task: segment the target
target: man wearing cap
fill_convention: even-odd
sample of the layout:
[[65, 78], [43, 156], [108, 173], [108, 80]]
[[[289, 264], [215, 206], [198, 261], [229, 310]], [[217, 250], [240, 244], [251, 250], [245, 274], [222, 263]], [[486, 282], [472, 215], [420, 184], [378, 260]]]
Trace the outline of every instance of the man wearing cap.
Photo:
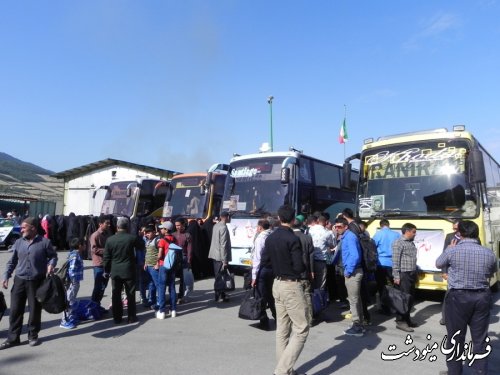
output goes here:
[[169, 250], [170, 245], [175, 243], [175, 239], [172, 232], [174, 226], [172, 222], [167, 221], [158, 226], [161, 232], [161, 238], [158, 243], [158, 250], [159, 248], [158, 257], [159, 270], [158, 277], [158, 306], [156, 314], [156, 319], [165, 319], [166, 307], [166, 302], [165, 298], [167, 285], [169, 286], [170, 308], [170, 317], [176, 317], [176, 312], [177, 296], [175, 288], [175, 275], [176, 271], [175, 269], [167, 270], [163, 265], [165, 256]]
[[3, 278], [3, 289], [8, 288], [9, 279], [15, 270], [14, 282], [11, 292], [11, 304], [9, 320], [9, 330], [7, 340], [0, 345], [0, 351], [20, 344], [20, 336], [22, 328], [24, 312], [27, 299], [29, 306], [28, 331], [28, 341], [30, 346], [35, 346], [39, 344], [38, 334], [41, 327], [41, 305], [36, 299], [36, 291], [45, 279], [46, 275], [52, 273], [57, 263], [57, 254], [49, 240], [37, 234], [37, 223], [35, 218], [29, 216], [21, 224], [22, 237], [16, 241], [12, 247], [13, 255], [7, 263], [6, 271]]
[[[220, 271], [226, 268], [231, 260], [231, 243], [229, 231], [226, 224], [230, 222], [229, 212], [225, 211], [220, 214], [220, 220], [213, 228], [211, 244], [208, 258], [213, 260], [214, 272], [216, 278]], [[215, 291], [215, 301], [221, 301], [226, 302], [230, 300], [224, 291], [221, 292]]]
[[306, 227], [305, 223], [305, 219], [304, 215], [300, 214], [296, 216], [294, 223], [294, 228], [299, 229], [304, 233], [307, 227]]
[[129, 226], [129, 220], [121, 216], [117, 222], [117, 233], [109, 238], [106, 242], [105, 247], [103, 261], [105, 276], [111, 277], [112, 283], [112, 306], [113, 318], [116, 325], [122, 322], [123, 308], [121, 297], [121, 293], [124, 287], [126, 293], [128, 309], [128, 322], [131, 323], [137, 322], [135, 294], [136, 288], [136, 268], [135, 247], [140, 246], [137, 236], [127, 233]]

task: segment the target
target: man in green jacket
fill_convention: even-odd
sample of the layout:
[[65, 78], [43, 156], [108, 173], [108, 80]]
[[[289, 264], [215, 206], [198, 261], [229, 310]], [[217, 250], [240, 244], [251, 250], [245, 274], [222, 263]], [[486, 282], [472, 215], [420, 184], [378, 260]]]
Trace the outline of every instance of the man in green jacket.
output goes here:
[[128, 322], [133, 323], [137, 322], [136, 311], [135, 290], [136, 280], [136, 268], [135, 247], [137, 246], [138, 236], [133, 234], [128, 234], [129, 222], [128, 218], [120, 217], [117, 222], [117, 233], [106, 240], [103, 261], [104, 271], [106, 276], [112, 278], [112, 311], [115, 324], [122, 323], [123, 307], [121, 297], [121, 293], [124, 287], [126, 293], [128, 310]]

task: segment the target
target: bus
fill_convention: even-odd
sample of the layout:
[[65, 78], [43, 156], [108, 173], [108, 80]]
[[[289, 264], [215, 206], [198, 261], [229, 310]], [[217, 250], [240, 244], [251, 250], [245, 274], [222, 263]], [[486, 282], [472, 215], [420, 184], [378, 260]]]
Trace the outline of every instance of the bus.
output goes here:
[[168, 182], [158, 179], [142, 178], [132, 181], [115, 181], [106, 186], [99, 187], [94, 193], [94, 196], [98, 189], [106, 189], [105, 197], [102, 205], [101, 214], [117, 216], [124, 216], [130, 219], [141, 218], [151, 215], [153, 217], [155, 212], [161, 211], [168, 191]]
[[215, 164], [209, 168], [208, 172], [203, 172], [175, 175], [170, 182], [169, 192], [166, 198], [163, 209], [163, 217], [175, 219], [179, 217], [190, 219], [196, 219], [201, 218], [205, 220], [212, 216], [216, 216], [220, 212], [226, 177], [229, 166], [225, 164]]
[[[465, 126], [459, 125], [449, 131], [445, 128], [381, 137], [376, 140], [372, 138], [365, 140], [361, 153], [347, 158], [344, 167], [345, 171], [349, 171], [351, 160], [360, 159], [360, 171], [357, 192], [356, 211], [359, 218], [368, 222], [368, 230], [372, 235], [377, 231], [380, 218], [389, 219], [393, 230], [399, 230], [405, 222], [416, 224], [417, 232], [415, 243], [418, 249], [417, 262], [419, 273], [417, 288], [421, 289], [434, 290], [446, 290], [447, 286], [440, 270], [435, 267], [436, 258], [442, 253], [446, 234], [452, 231], [452, 223], [456, 220], [473, 220], [479, 227], [481, 243], [492, 250], [498, 259], [500, 244], [500, 166], [471, 133], [465, 130]], [[497, 289], [498, 273], [491, 280], [492, 289]]]
[[301, 213], [306, 215], [316, 211], [327, 212], [333, 217], [347, 207], [354, 209], [355, 199], [355, 187], [354, 182], [357, 178], [357, 171], [351, 170], [348, 181], [343, 182], [342, 166], [333, 164], [304, 155], [301, 151], [292, 148], [288, 152], [267, 152], [233, 157], [230, 162], [229, 171], [224, 192], [223, 205], [222, 209], [230, 213], [231, 219], [228, 225], [231, 239], [232, 253], [232, 260], [229, 265], [235, 268], [246, 268], [251, 267], [251, 253], [258, 220], [263, 217], [277, 217], [277, 211], [280, 206], [287, 204], [294, 208], [297, 214]]

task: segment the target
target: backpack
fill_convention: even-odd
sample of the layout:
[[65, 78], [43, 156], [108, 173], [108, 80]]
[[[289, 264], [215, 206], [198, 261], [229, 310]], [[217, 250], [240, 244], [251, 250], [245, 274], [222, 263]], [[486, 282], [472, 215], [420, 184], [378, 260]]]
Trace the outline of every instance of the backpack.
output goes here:
[[378, 260], [378, 253], [376, 243], [369, 236], [362, 232], [358, 224], [354, 221], [349, 224], [349, 229], [358, 237], [362, 251], [362, 262], [363, 270], [367, 272], [375, 272], [377, 268]]
[[362, 234], [358, 236], [360, 244], [362, 250], [363, 268], [368, 272], [375, 272], [377, 268], [378, 258], [378, 253], [376, 244], [372, 238]]
[[89, 300], [83, 299], [78, 301], [78, 305], [72, 309], [72, 313], [76, 316], [79, 321], [92, 320], [100, 320], [106, 312], [106, 310], [96, 302]]
[[172, 242], [169, 246], [168, 251], [165, 256], [163, 266], [164, 267], [168, 270], [177, 270], [182, 263], [183, 256], [182, 255], [182, 248], [179, 246], [173, 243]]
[[47, 277], [42, 284], [37, 290], [36, 294], [36, 298], [41, 304], [43, 309], [49, 313], [55, 314], [60, 313], [66, 309], [67, 302], [66, 297], [65, 288], [63, 282], [59, 276], [52, 274]]
[[55, 274], [57, 276], [63, 281], [63, 283], [65, 286], [69, 284], [69, 273], [70, 259], [67, 259], [65, 262], [58, 270]]

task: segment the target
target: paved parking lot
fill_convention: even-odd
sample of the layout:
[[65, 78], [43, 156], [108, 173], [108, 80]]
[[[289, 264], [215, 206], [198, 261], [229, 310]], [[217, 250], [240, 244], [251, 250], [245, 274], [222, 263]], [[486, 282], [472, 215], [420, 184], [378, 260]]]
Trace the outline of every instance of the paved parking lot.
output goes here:
[[[237, 290], [232, 293], [230, 302], [216, 304], [213, 300], [213, 280], [197, 281], [189, 303], [179, 306], [178, 317], [156, 320], [153, 312], [138, 306], [139, 324], [114, 325], [110, 315], [99, 321], [82, 322], [74, 331], [59, 328], [60, 316], [43, 313], [40, 337], [43, 343], [37, 347], [28, 347], [26, 334], [22, 335], [23, 345], [0, 352], [0, 375], [67, 374], [145, 374], [156, 373], [160, 374], [253, 375], [272, 375], [274, 367], [274, 330], [264, 331], [257, 328], [255, 323], [238, 319], [237, 312], [243, 293], [241, 276], [236, 276]], [[382, 360], [382, 354], [401, 353], [415, 347], [421, 351], [436, 342], [440, 346], [446, 330], [439, 324], [441, 305], [440, 296], [434, 293], [424, 293], [412, 315], [421, 326], [409, 338], [406, 333], [395, 329], [394, 319], [377, 314], [372, 306], [372, 324], [363, 338], [344, 336], [343, 331], [350, 323], [341, 316], [342, 310], [333, 302], [324, 313], [326, 320], [311, 329], [306, 345], [297, 364], [297, 369], [310, 375], [347, 374], [437, 374], [446, 368], [444, 355], [437, 348], [425, 357], [415, 358], [415, 352], [396, 360]], [[490, 374], [500, 374], [500, 304], [495, 294], [490, 329], [492, 349], [490, 357]], [[90, 260], [85, 262], [85, 277], [78, 296], [89, 300], [93, 284]], [[5, 316], [0, 323], [0, 341], [6, 338], [9, 316]], [[0, 251], [0, 268], [2, 275], [7, 260], [11, 253]], [[110, 285], [102, 304], [107, 307], [110, 303]], [[9, 305], [11, 295], [4, 290]], [[64, 259], [67, 253], [61, 252], [60, 259]]]

